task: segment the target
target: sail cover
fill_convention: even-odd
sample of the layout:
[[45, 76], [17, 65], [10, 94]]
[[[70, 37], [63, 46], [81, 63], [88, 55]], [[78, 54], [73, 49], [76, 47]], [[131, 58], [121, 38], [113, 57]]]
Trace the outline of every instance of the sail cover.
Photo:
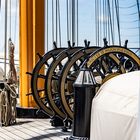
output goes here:
[[132, 72], [125, 74], [120, 75], [113, 78], [108, 81], [102, 85], [96, 96], [93, 100], [92, 104], [91, 117], [91, 125], [90, 140], [137, 140], [135, 139], [140, 140], [139, 136], [138, 136], [140, 132], [140, 124], [139, 126], [140, 121], [136, 120], [140, 120], [140, 116], [137, 114], [140, 114], [140, 113], [138, 105], [140, 101], [139, 99], [140, 89], [140, 71], [134, 71], [136, 72]]

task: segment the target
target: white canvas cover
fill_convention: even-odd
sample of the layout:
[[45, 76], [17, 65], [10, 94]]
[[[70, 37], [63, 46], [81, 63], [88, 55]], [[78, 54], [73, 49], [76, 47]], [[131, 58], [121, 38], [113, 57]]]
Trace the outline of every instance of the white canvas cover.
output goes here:
[[137, 129], [139, 133], [136, 134], [137, 123], [138, 117], [138, 100], [140, 89], [140, 71], [135, 71], [137, 72], [132, 72], [125, 74], [120, 75], [113, 78], [108, 81], [102, 85], [92, 103], [91, 118], [91, 125], [90, 140], [136, 140], [136, 136], [138, 140], [140, 140], [140, 138], [138, 138], [138, 134], [140, 133], [140, 128], [139, 130]]

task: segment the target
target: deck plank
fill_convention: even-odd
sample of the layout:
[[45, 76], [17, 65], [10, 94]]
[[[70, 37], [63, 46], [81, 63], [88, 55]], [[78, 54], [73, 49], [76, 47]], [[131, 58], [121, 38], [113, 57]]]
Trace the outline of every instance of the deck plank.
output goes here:
[[17, 123], [14, 125], [6, 127], [0, 127], [0, 140], [62, 140], [66, 137], [69, 137], [71, 133], [72, 132], [67, 132], [65, 133], [60, 130], [63, 128], [59, 127], [55, 127], [51, 126], [50, 121], [49, 119], [17, 119]]

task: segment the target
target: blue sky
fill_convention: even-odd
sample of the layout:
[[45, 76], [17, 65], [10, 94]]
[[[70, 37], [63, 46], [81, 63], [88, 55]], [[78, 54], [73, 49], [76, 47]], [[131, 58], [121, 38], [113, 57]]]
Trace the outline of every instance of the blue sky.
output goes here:
[[[19, 0], [11, 0], [11, 15], [10, 13], [9, 2], [8, 5], [8, 21], [7, 25], [8, 24], [7, 38], [8, 40], [10, 36], [12, 40], [15, 45], [15, 53], [18, 54], [19, 50], [19, 17], [18, 19], [19, 15], [18, 16], [19, 12], [18, 5]], [[1, 5], [0, 20], [0, 28], [1, 26], [0, 35], [0, 57], [3, 56], [4, 52], [3, 54], [4, 50], [4, 36], [5, 28], [4, 30], [5, 26], [5, 17], [4, 19], [5, 15], [4, 16], [5, 12], [5, 0], [1, 0]], [[11, 16], [11, 37], [10, 34], [10, 14]], [[18, 57], [16, 54], [16, 58]]]
[[[136, 0], [119, 0], [120, 6], [120, 19], [121, 35], [121, 39], [123, 43], [127, 38], [129, 41], [128, 46], [131, 47], [139, 47], [139, 42], [138, 44], [139, 38], [139, 32], [138, 28], [134, 29], [132, 28], [138, 27], [138, 22], [131, 22], [134, 20], [138, 20], [138, 16], [137, 14], [131, 15], [130, 14], [137, 12], [137, 7], [135, 6], [131, 8], [126, 8], [132, 5], [136, 4]], [[83, 41], [86, 39], [91, 41], [91, 45], [96, 45], [95, 36], [95, 0], [79, 0], [79, 13], [78, 17], [79, 21], [79, 45], [83, 46], [84, 45]], [[18, 6], [19, 0], [11, 0], [12, 4], [11, 15], [11, 20], [12, 26], [11, 37], [16, 47], [16, 49], [15, 53], [18, 54], [19, 50], [19, 8]], [[59, 0], [60, 2], [60, 14], [61, 30], [62, 46], [67, 46], [67, 25], [66, 18], [67, 20], [66, 7], [66, 0]], [[1, 0], [2, 4], [0, 16], [0, 28], [1, 26], [0, 35], [0, 57], [3, 53], [4, 47], [4, 6], [5, 0]], [[49, 45], [49, 50], [52, 49], [52, 24], [51, 20], [52, 18], [51, 11], [52, 13], [51, 4], [52, 0], [48, 0], [49, 6], [49, 37], [48, 35], [49, 41], [48, 39]], [[117, 27], [115, 27], [115, 44], [118, 44], [118, 40]], [[9, 25], [10, 15], [8, 11], [8, 38], [10, 37], [9, 32]], [[99, 16], [99, 20], [103, 23], [102, 14], [100, 18]], [[101, 41], [99, 42], [102, 42], [103, 37], [102, 35], [100, 39]], [[45, 26], [48, 23], [46, 22]], [[112, 0], [110, 0], [111, 3]], [[103, 0], [98, 0], [101, 1]], [[54, 9], [55, 11], [55, 6]], [[101, 46], [103, 45], [102, 43]]]
[[[138, 11], [136, 4], [136, 0], [119, 0], [120, 8], [119, 7], [120, 13], [120, 26], [122, 46], [124, 44], [125, 40], [129, 39], [128, 47], [135, 48], [135, 47], [139, 47], [139, 36], [138, 21], [137, 22], [133, 22], [134, 20], [138, 20]], [[84, 45], [83, 41], [86, 39], [91, 41], [91, 45], [96, 45], [95, 36], [95, 0], [79, 0], [79, 13], [78, 17], [79, 21], [79, 45]], [[62, 42], [62, 46], [67, 46], [67, 30], [66, 13], [66, 0], [59, 0], [60, 4], [61, 22], [61, 30]], [[52, 17], [51, 12], [52, 12], [51, 5], [52, 0], [48, 0], [49, 4], [49, 47], [50, 49], [52, 45], [51, 28], [52, 28], [51, 17]], [[118, 36], [117, 25], [115, 22], [115, 44], [119, 45]], [[100, 20], [102, 25], [105, 22], [102, 18], [102, 13], [98, 19], [99, 20]], [[100, 45], [103, 46], [103, 45], [102, 41], [104, 37], [103, 34], [100, 38]], [[131, 5], [135, 5], [134, 7], [128, 8], [129, 6], [133, 6]], [[111, 4], [113, 0], [110, 0]], [[100, 0], [98, 1], [102, 1], [104, 0]], [[115, 19], [116, 21], [116, 16]]]

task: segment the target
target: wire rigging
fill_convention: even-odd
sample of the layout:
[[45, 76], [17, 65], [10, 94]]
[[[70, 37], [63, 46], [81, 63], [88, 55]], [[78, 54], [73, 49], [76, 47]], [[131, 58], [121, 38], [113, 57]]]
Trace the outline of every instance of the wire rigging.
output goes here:
[[72, 43], [75, 43], [75, 0], [72, 0]]
[[110, 20], [109, 11], [108, 0], [107, 3], [107, 18], [108, 16], [107, 21], [107, 30], [108, 40], [109, 46], [110, 44]]
[[78, 7], [79, 3], [78, 0], [77, 1], [77, 47], [79, 43], [79, 32], [78, 34], [79, 30], [79, 21], [78, 23], [79, 19], [78, 15], [79, 13], [79, 5]]
[[69, 2], [70, 1], [66, 0], [66, 5], [67, 9], [66, 7], [67, 13], [67, 40], [70, 40], [69, 33]]
[[52, 0], [52, 45], [54, 41], [54, 0]]
[[56, 11], [55, 10], [56, 13], [56, 43], [58, 46], [58, 0], [56, 0], [56, 9], [55, 7]]
[[119, 43], [121, 47], [121, 39], [120, 30], [120, 26], [119, 13], [119, 1], [117, 0], [115, 0], [115, 5], [116, 15], [117, 21], [118, 31]]
[[49, 40], [48, 35], [48, 28], [49, 24], [48, 26], [49, 22], [48, 19], [49, 21], [48, 16], [49, 12], [48, 14], [49, 11], [48, 6], [49, 2], [48, 4], [48, 0], [46, 2], [46, 19], [47, 21], [46, 22], [47, 26], [46, 24], [46, 29], [47, 39], [46, 40], [47, 50], [48, 52], [48, 38]]
[[5, 41], [4, 39], [4, 79], [6, 82], [6, 66], [7, 52], [7, 25], [8, 11], [8, 5], [7, 0], [5, 0], [5, 24], [4, 37]]
[[1, 11], [1, 0], [0, 1], [0, 13]]
[[58, 20], [59, 24], [59, 37], [60, 49], [62, 45], [61, 42], [61, 25], [60, 12], [60, 4], [58, 0], [58, 18], [59, 22]]
[[10, 16], [9, 19], [10, 17], [9, 22], [9, 36], [11, 39], [11, 0], [9, 0], [9, 14]]
[[[137, 9], [138, 9], [138, 19], [139, 19], [139, 21], [138, 21], [138, 26], [139, 26], [139, 48], [140, 48], [140, 6], [139, 6], [139, 3], [138, 0], [135, 1], [137, 2]], [[140, 53], [140, 52], [139, 53]], [[139, 55], [140, 55], [140, 54]]]
[[118, 8], [127, 9], [133, 8], [134, 7], [138, 5], [136, 4], [135, 4], [128, 6], [124, 7], [118, 6]]
[[15, 21], [14, 26], [15, 24], [14, 31], [14, 44], [16, 42], [17, 32], [17, 16], [18, 12], [17, 11], [19, 10], [17, 10], [19, 6], [18, 0], [15, 1], [16, 5], [15, 17]]
[[72, 33], [71, 35], [72, 27], [72, 13], [71, 15], [72, 11], [72, 2], [73, 1], [69, 0], [69, 24], [70, 22], [69, 27], [69, 32], [70, 30], [69, 34], [70, 32], [69, 36], [70, 36], [69, 40], [73, 39], [72, 38]]
[[112, 24], [113, 28], [112, 26], [113, 30], [114, 41], [115, 43], [115, 26], [114, 15], [115, 17], [114, 10], [114, 0], [112, 0]]

